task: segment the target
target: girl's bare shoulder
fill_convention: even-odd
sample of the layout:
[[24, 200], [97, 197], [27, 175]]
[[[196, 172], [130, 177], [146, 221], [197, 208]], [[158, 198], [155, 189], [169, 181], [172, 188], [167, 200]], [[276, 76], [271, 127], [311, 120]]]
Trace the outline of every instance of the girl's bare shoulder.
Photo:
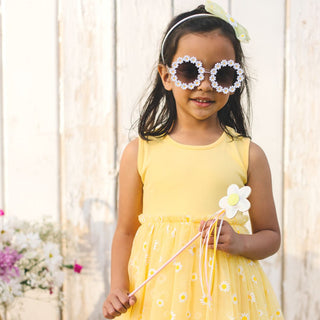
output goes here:
[[123, 150], [121, 157], [121, 162], [128, 162], [135, 161], [137, 160], [139, 145], [139, 137], [135, 138], [128, 143]]
[[269, 168], [269, 166], [266, 154], [260, 146], [254, 142], [250, 141], [249, 150], [249, 163], [248, 172], [257, 170], [263, 168], [263, 167], [267, 169]]

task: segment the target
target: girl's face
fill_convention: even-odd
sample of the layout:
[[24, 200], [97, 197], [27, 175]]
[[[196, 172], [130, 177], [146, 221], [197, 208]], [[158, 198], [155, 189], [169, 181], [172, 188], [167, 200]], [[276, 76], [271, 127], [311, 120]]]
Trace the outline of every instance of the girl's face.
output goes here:
[[[171, 90], [175, 98], [177, 111], [178, 121], [182, 119], [200, 121], [217, 121], [217, 112], [224, 107], [228, 100], [230, 93], [226, 94], [217, 91], [212, 87], [209, 78], [211, 74], [205, 74], [205, 78], [198, 86], [193, 89], [184, 89], [177, 87], [172, 79], [167, 66], [159, 65], [159, 72], [164, 86], [166, 90]], [[190, 33], [185, 35], [180, 38], [176, 52], [172, 61], [176, 61], [178, 57], [183, 57], [187, 55], [190, 57], [195, 57], [202, 62], [202, 66], [207, 70], [211, 70], [217, 62], [224, 60], [235, 60], [235, 52], [231, 41], [218, 30], [205, 33]]]

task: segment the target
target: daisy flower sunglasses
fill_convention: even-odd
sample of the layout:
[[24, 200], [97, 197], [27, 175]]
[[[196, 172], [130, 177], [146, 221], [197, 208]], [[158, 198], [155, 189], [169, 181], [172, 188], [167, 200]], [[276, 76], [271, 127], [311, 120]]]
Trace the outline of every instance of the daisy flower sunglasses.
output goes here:
[[244, 72], [239, 63], [237, 63], [232, 60], [223, 60], [215, 64], [211, 70], [204, 69], [201, 61], [197, 60], [198, 59], [187, 55], [183, 57], [179, 57], [174, 61], [169, 69], [171, 79], [175, 84], [178, 87], [191, 90], [200, 85], [204, 78], [206, 73], [210, 75], [209, 79], [213, 88], [218, 92], [221, 92], [225, 94], [234, 93], [237, 88], [240, 88], [241, 83], [244, 79]]

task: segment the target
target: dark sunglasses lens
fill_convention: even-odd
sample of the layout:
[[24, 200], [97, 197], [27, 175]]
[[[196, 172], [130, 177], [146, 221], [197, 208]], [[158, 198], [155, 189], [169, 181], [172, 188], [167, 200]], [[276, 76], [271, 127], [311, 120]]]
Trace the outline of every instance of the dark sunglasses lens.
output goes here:
[[184, 62], [180, 64], [179, 65], [176, 69], [176, 75], [178, 79], [179, 80], [183, 83], [191, 83], [197, 79], [198, 75], [198, 68], [193, 63], [189, 62]]
[[225, 66], [218, 70], [217, 74], [216, 75], [216, 80], [219, 85], [223, 87], [229, 87], [233, 85], [236, 81], [236, 72], [234, 68], [227, 66]]

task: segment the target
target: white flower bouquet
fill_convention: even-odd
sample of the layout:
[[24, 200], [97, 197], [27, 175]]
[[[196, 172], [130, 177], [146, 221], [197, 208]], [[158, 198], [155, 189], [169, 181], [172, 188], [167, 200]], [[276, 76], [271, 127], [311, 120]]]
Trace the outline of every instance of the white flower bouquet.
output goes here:
[[4, 212], [0, 209], [0, 303], [5, 309], [14, 301], [16, 297], [22, 297], [27, 290], [39, 289], [46, 290], [51, 294], [62, 286], [64, 279], [64, 275], [63, 268], [73, 269], [77, 273], [81, 272], [82, 266], [75, 262], [72, 264], [64, 264], [64, 259], [61, 253], [60, 247], [63, 239], [67, 236], [61, 232], [55, 224], [44, 219], [41, 223], [36, 223], [24, 222], [15, 220], [10, 222], [5, 221], [4, 216]]

